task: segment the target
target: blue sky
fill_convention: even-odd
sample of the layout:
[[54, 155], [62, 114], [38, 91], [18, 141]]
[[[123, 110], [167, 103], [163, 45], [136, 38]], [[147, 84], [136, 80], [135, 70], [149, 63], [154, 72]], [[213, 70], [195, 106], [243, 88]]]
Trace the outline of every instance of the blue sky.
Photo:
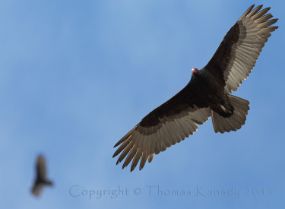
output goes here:
[[[283, 60], [285, 43], [284, 24], [284, 2], [275, 0], [265, 2], [217, 0], [198, 1], [184, 0], [93, 0], [75, 1], [1, 0], [0, 5], [0, 58], [0, 208], [166, 208], [270, 208], [275, 209], [284, 208], [285, 164], [284, 152], [285, 138], [283, 121], [285, 96]], [[223, 134], [215, 134], [210, 119], [191, 137], [160, 154], [141, 171], [130, 172], [115, 165], [113, 145], [148, 112], [171, 97], [190, 80], [192, 67], [203, 67], [213, 54], [225, 34], [251, 3], [264, 3], [272, 8], [272, 14], [280, 19], [278, 23], [280, 27], [272, 36], [263, 51], [252, 74], [234, 94], [249, 100], [251, 108], [245, 125], [239, 131]], [[54, 188], [45, 190], [39, 200], [32, 197], [29, 191], [34, 177], [34, 161], [39, 152], [47, 156], [49, 177], [56, 183]]]

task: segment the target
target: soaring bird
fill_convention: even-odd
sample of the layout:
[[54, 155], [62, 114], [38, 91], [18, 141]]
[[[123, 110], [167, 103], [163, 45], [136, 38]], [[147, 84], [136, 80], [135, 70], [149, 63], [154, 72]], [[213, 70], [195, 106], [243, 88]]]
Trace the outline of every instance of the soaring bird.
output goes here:
[[39, 196], [41, 193], [44, 186], [52, 186], [53, 184], [53, 182], [48, 179], [47, 176], [46, 161], [44, 157], [45, 156], [39, 155], [36, 160], [36, 164], [35, 169], [36, 175], [33, 186], [32, 187], [32, 191], [31, 191], [34, 196]]
[[149, 113], [132, 129], [121, 139], [115, 144], [116, 150], [113, 157], [119, 155], [117, 164], [124, 161], [122, 168], [125, 168], [130, 162], [132, 172], [138, 164], [141, 171], [147, 161], [151, 161], [154, 155], [179, 142], [195, 132], [199, 125], [203, 123], [211, 116], [214, 131], [222, 133], [239, 130], [243, 124], [244, 125], [249, 108], [249, 101], [231, 94], [234, 91], [239, 87], [243, 80], [245, 80], [253, 68], [260, 53], [265, 43], [271, 35], [278, 27], [273, 24], [278, 21], [268, 12], [270, 7], [262, 9], [263, 5], [256, 6], [252, 4], [243, 14], [227, 33], [215, 53], [206, 66], [201, 69], [193, 68], [191, 80], [183, 89], [170, 99]]

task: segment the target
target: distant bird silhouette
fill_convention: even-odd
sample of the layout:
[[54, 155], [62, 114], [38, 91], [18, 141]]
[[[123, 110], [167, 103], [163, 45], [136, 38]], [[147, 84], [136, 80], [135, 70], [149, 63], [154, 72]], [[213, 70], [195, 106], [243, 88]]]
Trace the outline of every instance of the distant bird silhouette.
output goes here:
[[265, 43], [271, 35], [271, 33], [279, 27], [273, 25], [279, 19], [274, 19], [272, 15], [268, 12], [270, 8], [266, 8], [262, 9], [262, 4], [256, 7], [252, 4], [227, 33], [214, 55], [205, 67], [199, 70], [196, 68], [192, 68], [192, 77], [189, 83], [179, 92], [169, 100], [155, 109], [147, 115], [132, 129], [120, 140], [115, 144], [116, 150], [113, 157], [119, 155], [117, 164], [124, 160], [123, 168], [127, 166], [131, 161], [131, 172], [140, 161], [139, 169], [143, 168], [146, 161], [151, 161], [154, 155], [179, 142], [195, 132], [199, 125], [203, 123], [211, 116], [214, 130], [221, 133], [238, 130], [245, 122], [249, 107], [249, 101], [232, 95], [231, 92], [235, 91], [247, 77], [253, 68], [260, 53]]
[[36, 164], [35, 169], [36, 174], [34, 182], [32, 189], [32, 193], [34, 196], [38, 196], [41, 194], [43, 187], [48, 186], [52, 186], [53, 184], [53, 182], [48, 179], [47, 176], [46, 162], [44, 156], [40, 155], [39, 155], [36, 160]]

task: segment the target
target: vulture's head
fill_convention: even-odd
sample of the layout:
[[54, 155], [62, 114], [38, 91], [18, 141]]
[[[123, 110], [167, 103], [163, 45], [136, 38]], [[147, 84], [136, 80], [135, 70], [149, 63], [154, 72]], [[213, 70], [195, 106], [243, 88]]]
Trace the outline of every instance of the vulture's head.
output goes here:
[[197, 68], [192, 68], [192, 76], [195, 77], [198, 75], [199, 75], [200, 72], [199, 71]]

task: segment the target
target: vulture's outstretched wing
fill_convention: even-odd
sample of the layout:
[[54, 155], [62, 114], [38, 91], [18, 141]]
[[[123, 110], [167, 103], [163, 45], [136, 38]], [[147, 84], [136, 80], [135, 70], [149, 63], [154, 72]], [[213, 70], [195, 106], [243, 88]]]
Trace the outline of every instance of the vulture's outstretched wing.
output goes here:
[[36, 166], [36, 170], [37, 176], [41, 179], [46, 179], [47, 174], [46, 174], [47, 172], [46, 167], [46, 163], [45, 158], [41, 155], [40, 154], [37, 158]]
[[188, 85], [176, 95], [143, 118], [142, 121], [131, 130], [120, 140], [116, 143], [115, 147], [118, 147], [113, 156], [114, 157], [119, 155], [117, 162], [117, 164], [124, 160], [123, 168], [127, 166], [132, 160], [131, 169], [132, 172], [140, 160], [140, 171], [144, 166], [146, 161], [152, 161], [153, 155], [165, 150], [167, 148], [184, 139], [195, 131], [199, 125], [206, 121], [210, 114], [210, 111], [206, 104], [203, 104], [203, 101], [199, 101], [191, 91], [191, 85]]
[[273, 25], [279, 19], [272, 19], [273, 16], [268, 12], [270, 8], [261, 9], [262, 5], [255, 7], [252, 4], [229, 31], [224, 38], [222, 42], [212, 58], [205, 68], [217, 77], [221, 77], [221, 82], [225, 83], [225, 90], [229, 92], [236, 90], [242, 82], [242, 81], [246, 79], [254, 66], [259, 55], [265, 43], [273, 31], [279, 27]]
[[45, 185], [41, 183], [35, 183], [32, 188], [32, 194], [35, 196], [40, 196], [41, 193], [43, 188]]

